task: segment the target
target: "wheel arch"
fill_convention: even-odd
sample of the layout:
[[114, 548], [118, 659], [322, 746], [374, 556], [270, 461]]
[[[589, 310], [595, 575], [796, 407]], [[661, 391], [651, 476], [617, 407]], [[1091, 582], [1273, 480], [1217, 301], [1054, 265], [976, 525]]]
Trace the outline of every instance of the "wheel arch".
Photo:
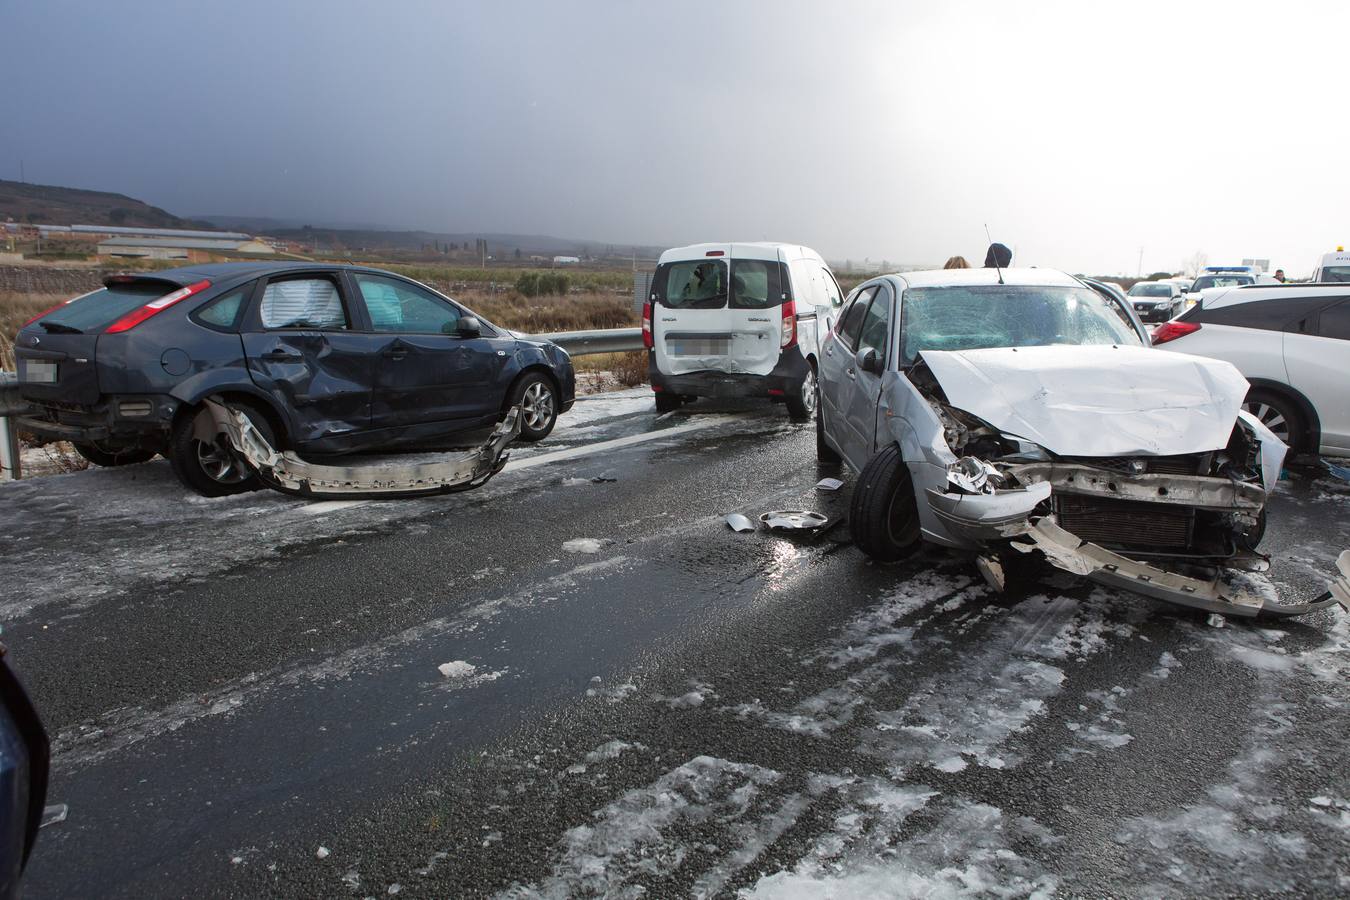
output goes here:
[[273, 431], [274, 438], [280, 443], [289, 443], [290, 428], [288, 418], [282, 410], [278, 409], [272, 397], [254, 386], [225, 385], [216, 388], [199, 391], [189, 399], [184, 399], [175, 413], [175, 422], [188, 415], [196, 415], [203, 407], [203, 401], [210, 397], [217, 397], [225, 401], [249, 407], [264, 417]]
[[1304, 437], [1307, 442], [1307, 452], [1317, 454], [1321, 444], [1321, 432], [1320, 419], [1315, 408], [1305, 395], [1287, 383], [1261, 378], [1248, 378], [1252, 390], [1264, 390], [1284, 396], [1294, 403], [1303, 419], [1304, 425]]
[[516, 388], [524, 378], [534, 373], [542, 373], [549, 381], [553, 387], [560, 407], [562, 400], [561, 385], [556, 375], [550, 367], [543, 363], [531, 363], [523, 368], [512, 381], [503, 396], [500, 409], [503, 414], [508, 410], [511, 398]]

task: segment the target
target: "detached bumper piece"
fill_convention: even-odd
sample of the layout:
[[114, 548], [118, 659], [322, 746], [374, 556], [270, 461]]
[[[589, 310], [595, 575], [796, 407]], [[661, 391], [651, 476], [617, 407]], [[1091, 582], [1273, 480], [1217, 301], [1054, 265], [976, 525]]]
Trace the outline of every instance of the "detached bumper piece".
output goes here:
[[209, 399], [206, 404], [217, 426], [236, 451], [270, 488], [295, 496], [332, 498], [377, 497], [407, 497], [463, 491], [481, 486], [504, 467], [507, 461], [506, 446], [520, 434], [522, 417], [519, 406], [510, 410], [485, 443], [475, 449], [449, 453], [436, 462], [409, 463], [387, 462], [349, 466], [316, 464], [301, 459], [290, 451], [278, 451], [255, 429], [246, 415]]
[[1242, 572], [1225, 569], [1209, 580], [1174, 573], [1117, 554], [1081, 539], [1060, 527], [1053, 516], [1044, 516], [1011, 545], [1022, 552], [1041, 551], [1052, 565], [1108, 586], [1125, 589], [1170, 603], [1241, 617], [1272, 616], [1298, 616], [1339, 603], [1350, 610], [1350, 551], [1341, 554], [1338, 564], [1340, 574], [1327, 593], [1304, 603], [1287, 603]]

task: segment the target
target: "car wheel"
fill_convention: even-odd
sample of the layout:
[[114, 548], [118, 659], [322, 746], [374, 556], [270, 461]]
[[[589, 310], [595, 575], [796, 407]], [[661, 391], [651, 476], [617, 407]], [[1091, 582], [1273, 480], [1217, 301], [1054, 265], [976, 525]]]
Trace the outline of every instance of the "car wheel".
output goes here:
[[1294, 452], [1301, 452], [1306, 441], [1306, 428], [1297, 406], [1286, 395], [1273, 391], [1258, 388], [1249, 391], [1243, 407], [1258, 419]]
[[148, 461], [154, 457], [157, 451], [134, 446], [118, 449], [105, 449], [94, 443], [74, 443], [73, 447], [80, 456], [92, 464], [101, 467], [114, 467], [142, 463]]
[[655, 396], [655, 406], [657, 413], [663, 414], [677, 410], [682, 404], [683, 400], [680, 396], [667, 393], [657, 393]]
[[864, 468], [857, 478], [851, 500], [850, 524], [855, 544], [869, 556], [880, 561], [895, 561], [913, 554], [922, 545], [918, 512], [910, 473], [900, 454], [899, 446], [892, 444], [875, 455]]
[[552, 431], [557, 421], [558, 409], [557, 393], [550, 378], [539, 373], [529, 373], [518, 382], [512, 395], [510, 406], [520, 406], [522, 417], [520, 437], [524, 441], [535, 442], [543, 439]]
[[808, 372], [794, 394], [789, 394], [786, 398], [786, 404], [790, 420], [796, 422], [802, 422], [809, 421], [812, 415], [816, 412], [818, 395], [815, 365], [808, 363]]
[[[201, 416], [210, 419], [210, 413], [203, 409], [195, 415], [182, 416], [175, 424], [170, 435], [169, 457], [173, 471], [183, 485], [203, 496], [216, 497], [245, 493], [259, 489], [262, 485], [260, 479], [234, 451], [224, 435], [218, 435], [210, 442], [201, 441], [194, 434], [197, 421]], [[261, 415], [245, 409], [252, 423], [270, 444], [275, 441], [272, 429]]]
[[829, 466], [838, 466], [841, 462], [841, 457], [835, 450], [828, 445], [825, 439], [825, 431], [824, 414], [819, 402], [819, 385], [817, 381], [816, 388], [816, 451], [818, 464]]

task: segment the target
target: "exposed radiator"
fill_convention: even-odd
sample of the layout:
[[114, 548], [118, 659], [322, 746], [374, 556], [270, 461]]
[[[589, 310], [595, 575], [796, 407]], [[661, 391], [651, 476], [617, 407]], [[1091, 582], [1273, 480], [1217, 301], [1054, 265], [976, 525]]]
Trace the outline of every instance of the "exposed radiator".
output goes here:
[[1185, 506], [1064, 494], [1056, 497], [1056, 508], [1060, 526], [1085, 541], [1111, 547], [1186, 550], [1191, 544], [1194, 522], [1194, 510]]

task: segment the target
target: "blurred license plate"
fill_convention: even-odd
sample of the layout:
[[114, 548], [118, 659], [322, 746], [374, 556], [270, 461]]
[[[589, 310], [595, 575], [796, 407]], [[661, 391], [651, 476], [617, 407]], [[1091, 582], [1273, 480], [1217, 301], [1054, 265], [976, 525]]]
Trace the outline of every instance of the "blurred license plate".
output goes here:
[[670, 351], [673, 355], [697, 356], [708, 355], [726, 355], [729, 349], [729, 340], [722, 338], [715, 339], [671, 339], [668, 344]]
[[26, 382], [53, 384], [57, 382], [58, 370], [57, 364], [52, 362], [26, 361], [23, 368], [22, 380]]

